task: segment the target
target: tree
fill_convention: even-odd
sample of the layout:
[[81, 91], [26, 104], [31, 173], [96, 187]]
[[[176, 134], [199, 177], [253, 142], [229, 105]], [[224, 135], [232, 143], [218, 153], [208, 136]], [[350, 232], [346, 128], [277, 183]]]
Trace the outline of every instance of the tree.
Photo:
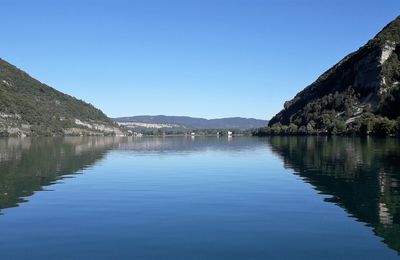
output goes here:
[[278, 123], [274, 124], [271, 128], [271, 134], [274, 135], [280, 135], [282, 132], [282, 127], [281, 123]]
[[307, 134], [315, 134], [316, 130], [315, 132], [315, 123], [312, 119], [307, 125], [306, 128]]
[[390, 120], [386, 117], [377, 117], [373, 122], [372, 130], [375, 135], [385, 136], [388, 135], [395, 135], [396, 133], [396, 123], [394, 120]]
[[287, 129], [287, 133], [291, 135], [294, 135], [298, 133], [298, 126], [296, 124], [292, 123], [290, 123]]

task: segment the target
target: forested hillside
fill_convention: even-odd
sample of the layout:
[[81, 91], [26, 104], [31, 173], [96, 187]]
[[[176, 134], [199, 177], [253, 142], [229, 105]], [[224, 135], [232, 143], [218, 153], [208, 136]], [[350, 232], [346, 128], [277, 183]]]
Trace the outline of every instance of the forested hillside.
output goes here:
[[398, 135], [400, 130], [400, 16], [388, 25], [370, 41], [358, 50], [350, 54], [323, 74], [313, 83], [295, 96], [292, 100], [285, 102], [284, 109], [272, 118], [269, 123], [269, 127], [261, 129], [257, 133], [258, 135], [279, 134], [354, 134], [363, 135], [367, 134], [378, 135]]
[[68, 95], [62, 93], [46, 85], [31, 77], [25, 72], [10, 64], [4, 60], [0, 59], [0, 136], [7, 136], [62, 135], [80, 135], [121, 134], [120, 130], [103, 112], [91, 105]]

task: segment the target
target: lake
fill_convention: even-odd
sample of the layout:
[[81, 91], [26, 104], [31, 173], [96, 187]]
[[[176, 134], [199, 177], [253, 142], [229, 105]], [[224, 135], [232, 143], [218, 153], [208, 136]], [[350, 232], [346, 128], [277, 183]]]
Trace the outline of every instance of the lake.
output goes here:
[[67, 137], [63, 138], [0, 138], [0, 259], [313, 259], [399, 259], [400, 244], [400, 140], [392, 138], [295, 137], [254, 138], [250, 137], [141, 137]]

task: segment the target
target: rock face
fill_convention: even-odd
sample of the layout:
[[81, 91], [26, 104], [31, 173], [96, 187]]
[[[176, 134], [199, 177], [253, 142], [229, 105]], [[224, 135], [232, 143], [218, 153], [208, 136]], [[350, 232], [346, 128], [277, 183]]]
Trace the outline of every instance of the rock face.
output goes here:
[[[317, 80], [295, 96], [292, 100], [285, 102], [284, 109], [271, 119], [269, 123], [270, 126], [279, 123], [286, 125], [293, 123], [299, 126], [304, 126], [308, 124], [313, 116], [310, 116], [311, 111], [315, 113], [323, 114], [328, 111], [334, 111], [337, 117], [344, 122], [348, 123], [366, 112], [370, 112], [376, 115], [381, 115], [393, 120], [400, 115], [400, 91], [399, 87], [400, 75], [400, 17], [398, 17], [390, 23], [370, 41], [358, 50], [350, 54], [319, 77]], [[345, 105], [337, 104], [340, 98]], [[329, 98], [328, 95], [336, 95], [335, 97]]]
[[24, 72], [0, 58], [0, 136], [23, 136], [46, 135], [122, 135], [120, 128], [111, 121], [103, 112], [89, 104], [68, 95], [62, 93], [34, 79]]

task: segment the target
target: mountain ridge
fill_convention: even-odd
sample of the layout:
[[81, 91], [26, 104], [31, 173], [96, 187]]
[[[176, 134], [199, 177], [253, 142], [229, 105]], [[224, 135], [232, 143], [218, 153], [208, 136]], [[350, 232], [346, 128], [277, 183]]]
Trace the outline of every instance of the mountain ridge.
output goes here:
[[[395, 128], [389, 125], [394, 123], [388, 121], [393, 120], [400, 116], [400, 109], [397, 109], [400, 105], [400, 17], [399, 16], [388, 24], [372, 39], [357, 50], [347, 55], [336, 64], [326, 71], [311, 84], [298, 93], [294, 98], [284, 103], [284, 108], [270, 120], [269, 127], [275, 126], [279, 132], [279, 125], [292, 127], [291, 132], [312, 133], [320, 133], [325, 132], [335, 134], [349, 132], [367, 133], [374, 132], [374, 123], [379, 128], [379, 124], [383, 124], [390, 128]], [[388, 129], [375, 129], [375, 132], [390, 134], [392, 130]], [[368, 124], [367, 120], [375, 122]], [[362, 124], [368, 125], [361, 127]]]
[[161, 124], [167, 124], [178, 128], [189, 129], [238, 129], [242, 130], [261, 127], [267, 125], [268, 121], [259, 119], [238, 117], [221, 118], [211, 119], [201, 118], [197, 117], [181, 116], [152, 115], [138, 115], [140, 116], [123, 117], [113, 118], [114, 121], [120, 124], [125, 123]]
[[0, 58], [0, 136], [27, 136], [46, 135], [50, 136], [57, 135], [109, 135], [122, 134], [121, 129], [112, 122], [103, 112], [92, 105], [69, 95], [63, 93], [35, 79], [25, 72], [15, 66]]

